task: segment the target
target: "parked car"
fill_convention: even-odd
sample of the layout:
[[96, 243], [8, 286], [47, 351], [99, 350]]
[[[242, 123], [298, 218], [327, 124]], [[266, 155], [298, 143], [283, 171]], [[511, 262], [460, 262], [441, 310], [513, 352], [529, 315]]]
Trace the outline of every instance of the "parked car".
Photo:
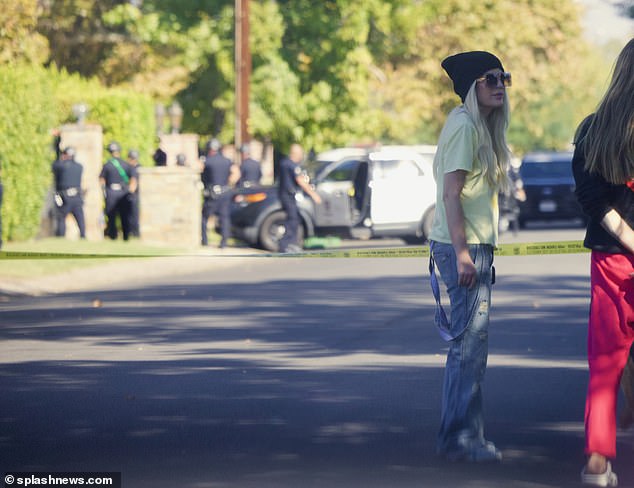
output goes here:
[[526, 226], [527, 221], [536, 220], [544, 221], [561, 220], [580, 220], [584, 222], [585, 218], [574, 194], [575, 184], [571, 165], [573, 152], [533, 152], [524, 156], [520, 168], [520, 173], [526, 197], [525, 201], [520, 203], [519, 223], [522, 228]]
[[508, 172], [509, 186], [504, 191], [500, 191], [498, 200], [499, 204], [499, 221], [498, 225], [499, 233], [501, 234], [509, 230], [516, 234], [519, 228], [520, 203], [525, 201], [526, 197], [519, 169], [522, 161], [518, 158], [513, 158], [509, 167]]
[[[317, 156], [317, 163], [313, 168], [314, 174], [311, 180], [322, 199], [322, 205], [315, 205], [311, 199], [301, 194], [298, 195], [301, 224], [299, 231], [300, 238], [315, 236], [339, 236], [347, 238], [365, 238], [385, 236], [401, 237], [408, 242], [423, 242], [430, 232], [435, 207], [436, 187], [432, 171], [432, 166], [435, 147], [430, 145], [428, 152], [424, 153], [404, 148], [384, 148], [368, 152], [360, 149], [332, 157]], [[275, 252], [278, 248], [278, 242], [285, 232], [284, 223], [286, 217], [278, 198], [276, 185], [256, 188], [240, 189], [235, 196], [231, 214], [233, 235], [251, 245]]]

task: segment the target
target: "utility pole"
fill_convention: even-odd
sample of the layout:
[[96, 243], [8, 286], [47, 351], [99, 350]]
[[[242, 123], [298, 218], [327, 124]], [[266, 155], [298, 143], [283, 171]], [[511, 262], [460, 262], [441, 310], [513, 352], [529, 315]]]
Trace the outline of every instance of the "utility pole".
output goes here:
[[249, 141], [248, 127], [249, 107], [249, 83], [251, 71], [251, 55], [249, 43], [249, 0], [235, 0], [235, 68], [236, 74], [235, 97], [236, 122], [235, 123], [235, 136], [236, 156], [240, 163], [242, 163], [240, 149], [241, 145]]

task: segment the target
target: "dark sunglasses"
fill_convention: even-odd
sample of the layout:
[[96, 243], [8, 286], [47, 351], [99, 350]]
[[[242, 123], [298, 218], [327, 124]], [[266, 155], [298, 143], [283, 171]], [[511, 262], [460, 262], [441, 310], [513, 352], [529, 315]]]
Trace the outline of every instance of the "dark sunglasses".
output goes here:
[[510, 72], [500, 72], [502, 73], [494, 74], [490, 73], [486, 75], [476, 79], [477, 82], [485, 82], [487, 87], [492, 88], [496, 88], [500, 82], [504, 87], [508, 87], [512, 85], [512, 78]]

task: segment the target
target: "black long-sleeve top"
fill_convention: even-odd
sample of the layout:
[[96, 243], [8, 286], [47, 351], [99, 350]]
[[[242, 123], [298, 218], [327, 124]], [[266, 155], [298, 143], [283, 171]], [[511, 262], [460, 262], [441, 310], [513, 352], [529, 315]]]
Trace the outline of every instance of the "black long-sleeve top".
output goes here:
[[584, 151], [584, 139], [593, 116], [589, 116], [581, 123], [578, 133], [572, 164], [573, 173], [576, 184], [575, 194], [584, 212], [589, 218], [584, 243], [587, 248], [603, 252], [617, 254], [629, 254], [628, 250], [614, 237], [601, 226], [601, 221], [610, 210], [614, 209], [634, 229], [634, 191], [626, 184], [613, 184], [606, 181], [603, 177], [596, 173], [590, 173], [584, 169], [586, 161]]

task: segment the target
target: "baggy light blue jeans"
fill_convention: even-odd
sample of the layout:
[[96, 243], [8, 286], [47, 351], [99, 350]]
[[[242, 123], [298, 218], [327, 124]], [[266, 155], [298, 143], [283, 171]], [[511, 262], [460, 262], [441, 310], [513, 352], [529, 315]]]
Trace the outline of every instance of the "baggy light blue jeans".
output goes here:
[[484, 377], [488, 354], [489, 313], [492, 281], [493, 247], [485, 244], [469, 245], [470, 255], [477, 269], [477, 284], [471, 289], [458, 285], [457, 260], [452, 244], [434, 242], [432, 251], [435, 262], [442, 279], [446, 286], [450, 301], [450, 329], [456, 332], [457, 337], [450, 341], [445, 370], [442, 401], [441, 425], [437, 440], [437, 450], [439, 454], [448, 454], [474, 451], [485, 443], [482, 394], [481, 387]]

